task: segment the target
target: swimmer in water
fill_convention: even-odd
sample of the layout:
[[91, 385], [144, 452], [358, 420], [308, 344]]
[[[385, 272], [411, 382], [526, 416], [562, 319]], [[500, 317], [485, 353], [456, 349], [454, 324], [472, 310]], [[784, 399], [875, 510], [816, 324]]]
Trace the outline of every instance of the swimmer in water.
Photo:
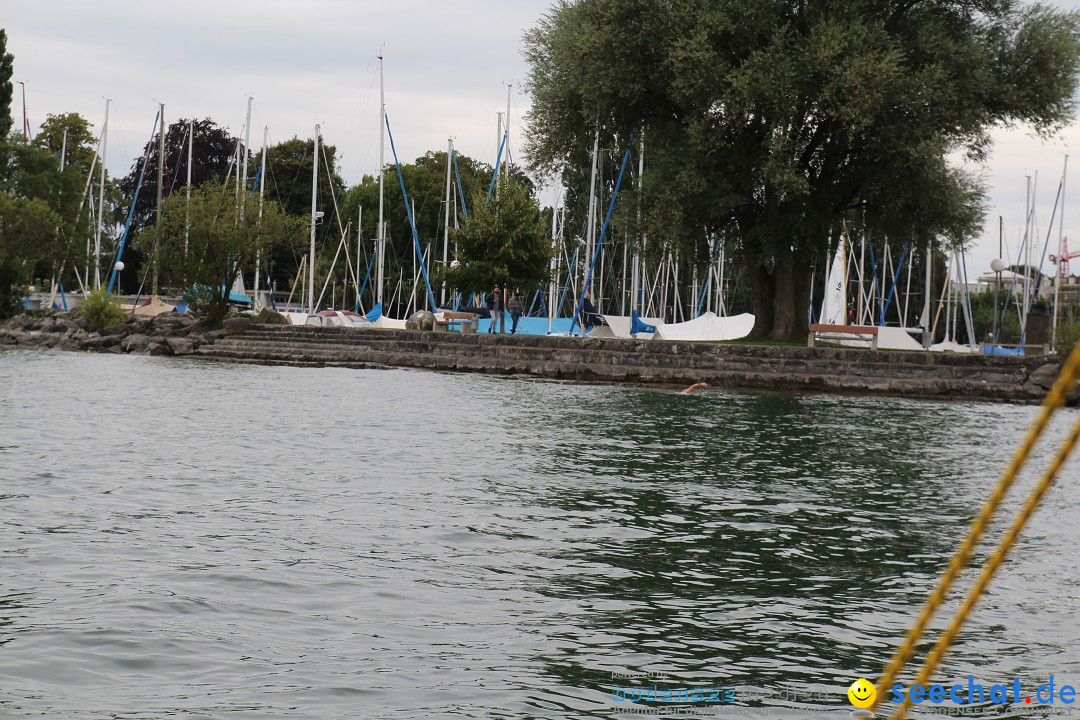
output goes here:
[[679, 394], [688, 395], [692, 393], [695, 389], [702, 388], [707, 388], [710, 386], [704, 382], [699, 382], [688, 387], [680, 392]]

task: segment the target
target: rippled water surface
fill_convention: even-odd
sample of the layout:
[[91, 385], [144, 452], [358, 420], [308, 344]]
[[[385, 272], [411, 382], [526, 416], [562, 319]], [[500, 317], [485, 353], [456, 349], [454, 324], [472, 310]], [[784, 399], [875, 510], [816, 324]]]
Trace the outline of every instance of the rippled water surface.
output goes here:
[[[806, 395], [706, 392], [687, 397], [660, 390], [562, 385], [411, 371], [358, 371], [219, 365], [170, 359], [0, 350], [0, 717], [101, 718], [456, 718], [615, 717], [631, 703], [612, 699], [612, 684], [648, 686], [611, 673], [655, 673], [660, 687], [736, 688], [735, 703], [690, 705], [714, 717], [739, 715], [755, 693], [789, 695], [763, 701], [771, 717], [847, 717], [846, 686], [861, 674], [875, 679], [1036, 411], [1030, 407]], [[1050, 676], [1080, 686], [1080, 463], [1071, 462], [945, 662], [938, 679], [1020, 680], [1032, 689]], [[1049, 433], [1059, 440], [1076, 413], [1069, 410]]]

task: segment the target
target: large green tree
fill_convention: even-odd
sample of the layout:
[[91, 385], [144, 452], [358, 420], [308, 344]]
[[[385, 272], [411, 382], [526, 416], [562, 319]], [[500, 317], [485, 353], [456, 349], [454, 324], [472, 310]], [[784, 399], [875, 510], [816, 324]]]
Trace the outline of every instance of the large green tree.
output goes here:
[[68, 113], [54, 114], [50, 113], [42, 124], [39, 131], [32, 144], [47, 151], [56, 157], [59, 168], [61, 151], [65, 152], [63, 163], [65, 168], [77, 165], [85, 179], [94, 160], [96, 141], [90, 122], [78, 113]]
[[1072, 116], [1080, 49], [1080, 19], [1077, 14], [1011, 0], [691, 0], [661, 4], [650, 0], [561, 0], [525, 38], [533, 103], [527, 152], [535, 168], [548, 173], [582, 162], [598, 125], [608, 143], [618, 145], [634, 127], [644, 131], [647, 162], [641, 194], [651, 242], [684, 248], [701, 256], [702, 228], [723, 232], [753, 291], [756, 334], [790, 338], [804, 333], [811, 270], [834, 245], [843, 219], [857, 216], [874, 235], [921, 247], [933, 242], [961, 243], [975, 233], [980, 218], [982, 189], [974, 177], [949, 164], [948, 155], [959, 150], [980, 161], [990, 149], [989, 130], [1002, 124], [1027, 123], [1038, 133], [1053, 133]]
[[[91, 230], [88, 213], [79, 210], [86, 181], [86, 170], [77, 164], [68, 165], [62, 173], [59, 169], [58, 147], [55, 155], [44, 148], [29, 144], [20, 135], [11, 135], [0, 141], [0, 193], [7, 195], [7, 207], [18, 213], [21, 220], [8, 222], [8, 227], [32, 227], [38, 229], [21, 237], [10, 231], [0, 241], [9, 257], [17, 257], [24, 281], [30, 282], [37, 278], [55, 277], [64, 269], [63, 281], [70, 287], [75, 284], [67, 281], [72, 275], [75, 262], [85, 262], [86, 241]], [[27, 211], [39, 219], [47, 219], [50, 226], [43, 231], [44, 222], [25, 223]]]
[[482, 196], [476, 196], [471, 211], [469, 224], [456, 230], [452, 236], [458, 251], [458, 265], [447, 268], [442, 275], [450, 286], [466, 293], [489, 291], [495, 284], [510, 290], [522, 290], [527, 297], [548, 279], [552, 249], [548, 220], [526, 186], [516, 182], [502, 182], [498, 192], [488, 201]]
[[[166, 127], [162, 194], [163, 208], [167, 208], [177, 191], [185, 192], [188, 166], [189, 124], [193, 140], [190, 144], [191, 154], [192, 187], [197, 187], [207, 182], [223, 182], [230, 169], [235, 180], [235, 155], [237, 140], [210, 118], [200, 120], [181, 119]], [[118, 207], [114, 218], [117, 223], [125, 223], [135, 192], [139, 188], [128, 236], [134, 240], [156, 221], [157, 207], [157, 179], [159, 164], [159, 138], [157, 134], [144, 145], [139, 157], [133, 160], [129, 173], [118, 182], [125, 202]], [[148, 276], [144, 266], [145, 254], [151, 252], [152, 245], [144, 242], [132, 242], [122, 258], [127, 266], [123, 278], [126, 291], [135, 292]], [[140, 175], [143, 183], [139, 187]]]

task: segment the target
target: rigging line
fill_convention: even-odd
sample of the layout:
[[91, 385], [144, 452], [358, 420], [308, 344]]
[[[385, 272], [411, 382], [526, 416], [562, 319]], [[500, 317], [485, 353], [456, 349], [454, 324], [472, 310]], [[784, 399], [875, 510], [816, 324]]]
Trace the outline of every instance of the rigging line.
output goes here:
[[144, 156], [139, 178], [133, 196], [123, 234], [122, 234], [107, 288], [107, 294], [111, 294], [118, 272], [115, 263], [121, 259], [127, 240], [140, 190], [145, 176], [145, 171], [149, 161], [150, 150], [153, 145], [153, 138], [156, 133], [160, 115], [160, 111], [155, 114], [153, 130]]
[[438, 307], [435, 301], [422, 251], [417, 233], [415, 222], [405, 186], [404, 180], [389, 122], [388, 116], [385, 116], [387, 131], [404, 200], [414, 243], [414, 248], [422, 270], [429, 302], [432, 309]]
[[330, 169], [325, 150], [325, 143], [320, 143], [323, 157], [323, 164], [326, 170], [335, 212], [335, 216], [340, 230], [344, 232], [340, 217], [340, 213], [336, 196], [336, 192], [334, 186], [334, 180], [330, 172]]
[[459, 197], [466, 226], [467, 227], [469, 222], [469, 218], [466, 203], [465, 194], [463, 188], [460, 171], [457, 158], [457, 151], [455, 147], [452, 154], [453, 156], [453, 161], [457, 184]]

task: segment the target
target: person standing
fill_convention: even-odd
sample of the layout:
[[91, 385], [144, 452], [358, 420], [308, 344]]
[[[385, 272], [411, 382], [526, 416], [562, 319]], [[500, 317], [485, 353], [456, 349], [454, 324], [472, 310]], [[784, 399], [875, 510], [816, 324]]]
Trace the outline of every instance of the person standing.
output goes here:
[[510, 312], [512, 320], [512, 324], [511, 335], [516, 334], [516, 329], [522, 313], [522, 303], [518, 292], [514, 291], [507, 304], [507, 310]]
[[503, 296], [499, 286], [496, 285], [490, 297], [489, 307], [491, 318], [488, 333], [493, 334], [498, 333], [497, 324], [503, 317]]

